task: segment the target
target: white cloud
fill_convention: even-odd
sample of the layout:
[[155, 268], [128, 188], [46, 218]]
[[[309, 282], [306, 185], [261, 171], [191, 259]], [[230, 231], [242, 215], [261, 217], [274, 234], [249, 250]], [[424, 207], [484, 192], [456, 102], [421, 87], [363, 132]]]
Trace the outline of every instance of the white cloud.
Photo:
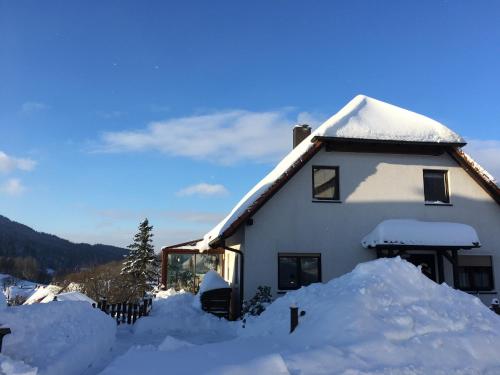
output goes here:
[[49, 107], [45, 104], [40, 102], [29, 101], [22, 104], [21, 109], [21, 111], [25, 113], [29, 113], [41, 111], [48, 108]]
[[26, 189], [22, 183], [20, 179], [14, 178], [10, 178], [1, 186], [0, 190], [6, 194], [14, 196], [22, 194]]
[[195, 115], [151, 123], [144, 129], [128, 131], [107, 132], [102, 135], [101, 144], [95, 151], [107, 152], [145, 151], [154, 150], [173, 156], [179, 156], [211, 161], [222, 164], [231, 164], [241, 161], [248, 161], [263, 162], [274, 161], [284, 155], [291, 147], [293, 125], [300, 121], [305, 119], [316, 122], [316, 117], [305, 112], [291, 118], [291, 110], [284, 109], [275, 111], [257, 112], [242, 110], [231, 110], [202, 115]]
[[0, 172], [7, 173], [17, 169], [27, 171], [31, 170], [36, 166], [36, 162], [34, 160], [27, 158], [18, 158], [10, 156], [0, 150]]
[[225, 195], [229, 193], [225, 186], [218, 184], [199, 183], [199, 184], [192, 185], [184, 188], [177, 192], [177, 195], [182, 196], [190, 196], [194, 195], [205, 196], [216, 196]]
[[468, 153], [483, 167], [499, 181], [500, 179], [500, 140], [485, 140], [473, 139], [468, 141], [468, 145], [463, 149]]

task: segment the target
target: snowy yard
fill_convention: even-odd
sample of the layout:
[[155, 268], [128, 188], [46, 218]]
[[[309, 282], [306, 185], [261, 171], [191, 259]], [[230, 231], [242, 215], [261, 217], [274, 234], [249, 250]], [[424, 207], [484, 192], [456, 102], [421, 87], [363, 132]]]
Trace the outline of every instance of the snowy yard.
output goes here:
[[[324, 284], [317, 284], [289, 293], [273, 302], [261, 316], [248, 319], [245, 328], [238, 322], [228, 322], [202, 312], [192, 294], [165, 292], [155, 301], [151, 315], [140, 319], [134, 326], [116, 326], [109, 317], [81, 302], [60, 302], [3, 309], [0, 313], [0, 323], [11, 326], [14, 333], [4, 339], [4, 356], [0, 356], [0, 369], [7, 374], [37, 374], [53, 374], [82, 375], [164, 374], [168, 372], [178, 374], [399, 374], [500, 374], [500, 319], [473, 296], [433, 282], [421, 274], [416, 267], [398, 258], [377, 260], [359, 265], [353, 272]], [[294, 333], [289, 335], [289, 307], [293, 304], [306, 311]], [[74, 320], [67, 320], [68, 310], [73, 311]]]

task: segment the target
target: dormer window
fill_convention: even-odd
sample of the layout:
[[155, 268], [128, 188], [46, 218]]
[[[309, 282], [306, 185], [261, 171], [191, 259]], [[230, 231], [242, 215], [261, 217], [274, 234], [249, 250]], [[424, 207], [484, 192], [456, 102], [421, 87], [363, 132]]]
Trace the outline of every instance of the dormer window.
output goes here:
[[423, 170], [424, 185], [424, 189], [425, 203], [430, 204], [449, 204], [450, 202], [449, 196], [448, 177], [448, 172], [445, 170]]
[[313, 166], [313, 200], [330, 201], [337, 201], [340, 199], [339, 188], [339, 167], [325, 166]]

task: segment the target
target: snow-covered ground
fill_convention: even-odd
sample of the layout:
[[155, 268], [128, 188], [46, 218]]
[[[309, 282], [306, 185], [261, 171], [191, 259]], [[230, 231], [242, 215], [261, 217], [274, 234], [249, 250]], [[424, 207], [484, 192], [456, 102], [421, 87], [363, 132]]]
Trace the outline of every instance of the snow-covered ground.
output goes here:
[[[416, 267], [399, 258], [378, 260], [361, 264], [349, 274], [324, 284], [315, 284], [287, 294], [271, 304], [261, 316], [248, 318], [244, 329], [241, 323], [221, 320], [200, 310], [194, 299], [199, 298], [188, 293], [162, 292], [154, 302], [151, 316], [140, 318], [134, 326], [118, 326], [115, 342], [102, 347], [85, 370], [58, 372], [52, 374], [82, 375], [175, 374], [404, 374], [500, 374], [500, 319], [475, 297], [453, 289], [445, 284], [439, 285], [426, 278]], [[0, 357], [0, 366], [24, 366], [41, 367], [42, 363], [58, 361], [70, 352], [55, 344], [46, 354], [44, 346], [38, 346], [39, 352], [31, 358], [20, 356], [19, 341], [15, 350], [6, 341], [5, 357]], [[54, 320], [44, 318], [58, 333], [51, 338], [58, 343], [66, 330], [77, 336], [82, 333], [72, 327], [76, 322], [55, 324]], [[293, 304], [307, 313], [300, 317], [300, 324], [293, 333], [289, 334], [289, 308]], [[54, 309], [70, 304], [89, 305], [76, 302], [53, 302], [43, 305], [21, 306], [30, 310], [38, 306]], [[24, 334], [30, 332], [35, 339], [41, 329], [37, 323], [25, 323]], [[98, 311], [90, 309], [85, 314], [91, 312], [113, 324], [111, 319]], [[22, 353], [32, 353], [34, 344], [23, 344]], [[23, 321], [27, 316], [18, 316], [15, 321]], [[92, 345], [101, 345], [100, 340], [94, 340]], [[5, 308], [0, 314], [0, 324], [3, 319]]]

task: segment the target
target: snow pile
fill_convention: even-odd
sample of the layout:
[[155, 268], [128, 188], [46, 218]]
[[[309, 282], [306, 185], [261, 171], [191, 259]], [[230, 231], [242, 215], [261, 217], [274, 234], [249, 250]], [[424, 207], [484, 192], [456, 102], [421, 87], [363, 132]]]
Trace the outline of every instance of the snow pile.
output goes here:
[[7, 307], [7, 303], [5, 295], [2, 293], [0, 293], [0, 311], [1, 311]]
[[[247, 320], [247, 327], [241, 332], [244, 337], [258, 336], [285, 340], [293, 353], [287, 358], [288, 369], [309, 373], [339, 373], [352, 369], [371, 372], [377, 370], [383, 373], [398, 369], [399, 373], [419, 374], [452, 373], [468, 368], [479, 370], [496, 368], [500, 370], [500, 359], [496, 350], [500, 345], [500, 319], [475, 297], [453, 289], [445, 284], [438, 285], [423, 275], [418, 268], [399, 258], [378, 260], [358, 265], [351, 273], [325, 284], [315, 284], [287, 294], [270, 305], [260, 317]], [[289, 334], [289, 307], [294, 304], [306, 312], [293, 335]]]
[[229, 288], [229, 284], [216, 272], [211, 270], [205, 274], [201, 283], [199, 287], [198, 295], [200, 295], [207, 291], [224, 288]]
[[36, 303], [49, 302], [54, 300], [54, 296], [58, 294], [62, 288], [56, 285], [41, 285], [36, 288], [35, 292], [31, 294], [31, 296], [25, 301], [24, 305], [30, 305]]
[[190, 343], [189, 342], [177, 339], [171, 336], [167, 336], [158, 347], [158, 350], [163, 351], [170, 351], [177, 350], [181, 348], [191, 347], [194, 345]]
[[148, 317], [143, 317], [136, 322], [134, 326], [134, 334], [139, 335], [161, 335], [162, 337], [171, 336], [178, 339], [189, 341], [194, 343], [216, 341], [221, 337], [235, 337], [235, 332], [232, 326], [228, 326], [225, 321], [203, 311], [196, 307], [195, 301], [199, 298], [191, 293], [178, 293], [165, 298], [158, 298], [154, 300], [151, 312]]
[[[315, 284], [287, 294], [271, 304], [261, 316], [247, 318], [246, 328], [240, 328], [238, 337], [226, 334], [241, 324], [220, 320], [191, 307], [192, 295], [186, 293], [171, 296], [157, 304], [156, 317], [141, 318], [136, 325], [153, 319], [152, 333], [169, 326], [163, 333], [169, 335], [158, 348], [150, 345], [133, 348], [106, 368], [102, 375], [124, 375], [141, 373], [151, 375], [162, 374], [169, 371], [177, 375], [190, 374], [343, 374], [348, 375], [377, 374], [420, 375], [449, 375], [500, 374], [500, 359], [497, 353], [500, 346], [500, 319], [476, 298], [444, 285], [438, 285], [424, 276], [418, 268], [399, 258], [379, 260], [362, 264], [349, 274], [325, 284]], [[294, 304], [306, 312], [293, 334], [289, 333], [290, 312], [289, 307]], [[213, 329], [210, 337], [205, 334]]]
[[2, 353], [14, 360], [21, 361], [30, 366], [37, 367], [40, 374], [68, 374], [78, 374], [96, 361], [110, 349], [115, 339], [116, 323], [106, 315], [100, 311], [91, 307], [86, 303], [78, 302], [58, 302], [60, 303], [37, 304], [12, 307], [3, 310], [0, 316], [0, 324], [10, 328], [12, 333], [4, 337]]
[[366, 248], [371, 248], [380, 245], [394, 244], [430, 246], [448, 246], [471, 247], [480, 247], [480, 242], [478, 236], [474, 228], [468, 225], [458, 223], [444, 222], [428, 222], [411, 219], [392, 219], [383, 221], [376, 226], [374, 230], [362, 239], [361, 244]]
[[254, 204], [257, 199], [275, 183], [313, 147], [312, 140], [316, 137], [334, 137], [360, 139], [444, 143], [465, 143], [463, 138], [438, 122], [427, 117], [363, 95], [358, 95], [333, 116], [321, 125], [288, 154], [280, 162], [273, 170], [260, 181], [243, 197], [226, 217], [204, 236], [203, 240], [197, 243], [194, 248], [204, 251], [210, 248], [209, 243], [217, 238]]

